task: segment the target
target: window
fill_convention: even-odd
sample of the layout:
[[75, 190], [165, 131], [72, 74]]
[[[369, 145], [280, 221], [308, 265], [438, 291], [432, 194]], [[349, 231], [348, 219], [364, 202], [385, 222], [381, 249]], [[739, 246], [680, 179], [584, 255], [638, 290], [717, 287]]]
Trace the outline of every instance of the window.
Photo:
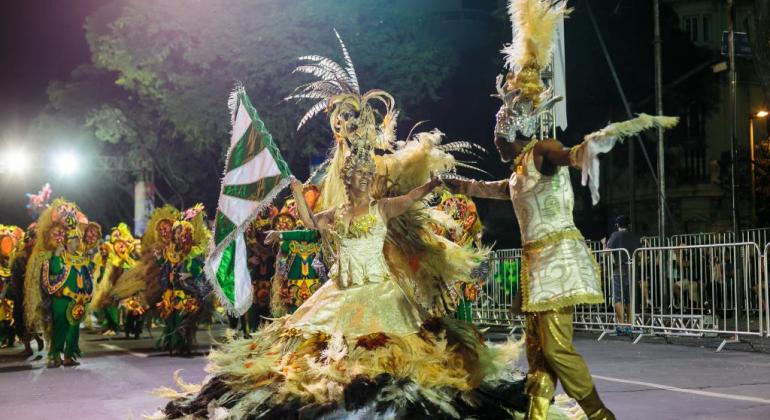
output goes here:
[[709, 34], [710, 32], [711, 16], [709, 15], [704, 15], [702, 19], [702, 41], [707, 42], [710, 40]]
[[698, 41], [698, 24], [699, 16], [685, 16], [683, 20], [683, 31], [689, 35], [691, 41], [696, 42]]

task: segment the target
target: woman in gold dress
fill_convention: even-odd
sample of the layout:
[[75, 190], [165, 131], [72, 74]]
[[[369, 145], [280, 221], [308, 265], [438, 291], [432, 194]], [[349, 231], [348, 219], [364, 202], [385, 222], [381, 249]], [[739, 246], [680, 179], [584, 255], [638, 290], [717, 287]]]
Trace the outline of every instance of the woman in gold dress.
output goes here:
[[[320, 231], [330, 279], [293, 313], [275, 320], [246, 339], [233, 340], [211, 353], [209, 370], [213, 375], [201, 386], [179, 382], [182, 392], [164, 388], [161, 393], [173, 399], [162, 412], [168, 418], [256, 418], [260, 419], [423, 418], [465, 418], [490, 419], [510, 418], [527, 407], [521, 376], [513, 368], [522, 347], [515, 341], [487, 347], [481, 334], [470, 324], [451, 317], [460, 295], [450, 286], [459, 280], [470, 281], [472, 269], [484, 258], [486, 252], [463, 247], [432, 232], [433, 223], [451, 223], [423, 202], [441, 182], [432, 173], [448, 172], [459, 165], [447, 151], [466, 151], [468, 146], [459, 142], [441, 145], [441, 132], [418, 133], [405, 142], [395, 142], [395, 112], [391, 95], [375, 89], [362, 95], [345, 46], [346, 69], [321, 56], [306, 56], [313, 64], [300, 68], [323, 79], [300, 88], [296, 98], [323, 99], [303, 118], [303, 122], [322, 109], [327, 109], [335, 141], [317, 205], [310, 209], [302, 195], [302, 185], [295, 180], [291, 187], [305, 226]], [[278, 240], [280, 232], [268, 234], [268, 243]], [[384, 105], [384, 112], [374, 111], [374, 104]]]

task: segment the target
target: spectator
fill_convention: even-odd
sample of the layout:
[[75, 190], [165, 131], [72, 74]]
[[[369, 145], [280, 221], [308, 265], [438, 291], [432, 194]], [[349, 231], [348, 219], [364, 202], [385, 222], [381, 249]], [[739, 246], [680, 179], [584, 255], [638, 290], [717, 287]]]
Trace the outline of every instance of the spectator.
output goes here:
[[616, 333], [619, 335], [631, 335], [633, 321], [630, 317], [630, 292], [629, 288], [630, 278], [630, 262], [627, 256], [633, 255], [636, 250], [641, 247], [640, 237], [629, 229], [629, 222], [626, 216], [621, 215], [617, 217], [615, 225], [618, 230], [612, 233], [606, 245], [608, 249], [625, 249], [629, 254], [620, 253], [619, 257], [615, 264], [613, 272], [613, 301], [616, 317]]
[[[678, 260], [680, 264], [677, 271], [680, 275], [674, 280], [672, 289], [674, 294], [673, 299], [675, 308], [680, 308], [680, 304], [684, 310], [685, 306], [682, 302], [685, 294], [689, 300], [689, 306], [686, 308], [694, 309], [696, 303], [700, 303], [699, 293], [699, 283], [693, 276], [693, 271], [691, 262], [689, 256], [686, 252], [682, 251]], [[673, 262], [676, 268], [677, 261], [675, 259]]]

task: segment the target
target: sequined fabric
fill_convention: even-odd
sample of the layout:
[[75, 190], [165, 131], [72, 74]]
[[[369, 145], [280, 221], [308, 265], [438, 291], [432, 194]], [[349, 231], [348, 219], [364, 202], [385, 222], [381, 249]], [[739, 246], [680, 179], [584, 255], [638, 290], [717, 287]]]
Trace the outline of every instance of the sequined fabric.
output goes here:
[[521, 283], [522, 291], [522, 308], [525, 312], [546, 311], [583, 303], [601, 303], [603, 299], [600, 283], [599, 268], [574, 224], [573, 217], [574, 197], [567, 167], [560, 167], [554, 176], [543, 176], [535, 167], [532, 150], [526, 150], [509, 182], [509, 190], [521, 231], [525, 251]]
[[[362, 217], [373, 221], [366, 230], [337, 228], [338, 240], [338, 262], [330, 269], [330, 281], [326, 283], [289, 317], [286, 325], [306, 331], [323, 332], [330, 334], [339, 333], [349, 337], [361, 336], [376, 333], [404, 335], [418, 332], [423, 321], [419, 311], [389, 275], [383, 252], [383, 247], [388, 228], [374, 206], [369, 214]], [[355, 219], [350, 227], [361, 225]]]

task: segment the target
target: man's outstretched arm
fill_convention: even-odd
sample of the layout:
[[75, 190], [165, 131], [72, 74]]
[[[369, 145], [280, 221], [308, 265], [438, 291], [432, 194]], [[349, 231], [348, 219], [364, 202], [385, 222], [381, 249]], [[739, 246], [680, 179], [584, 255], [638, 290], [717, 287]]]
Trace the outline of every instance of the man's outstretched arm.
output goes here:
[[484, 198], [502, 200], [510, 200], [509, 185], [509, 180], [490, 181], [486, 181], [451, 179], [445, 179], [444, 184], [453, 192], [476, 198]]

